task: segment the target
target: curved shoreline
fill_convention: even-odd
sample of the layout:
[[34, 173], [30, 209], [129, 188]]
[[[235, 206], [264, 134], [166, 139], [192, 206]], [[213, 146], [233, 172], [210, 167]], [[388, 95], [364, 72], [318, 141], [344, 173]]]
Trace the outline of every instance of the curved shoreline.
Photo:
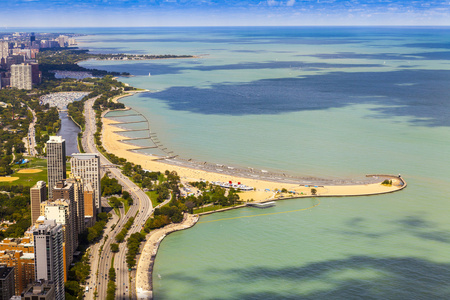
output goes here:
[[178, 231], [190, 228], [196, 224], [199, 218], [197, 215], [185, 214], [183, 221], [180, 223], [173, 223], [162, 228], [151, 231], [147, 236], [147, 240], [141, 252], [141, 254], [137, 263], [136, 274], [136, 291], [137, 299], [153, 299], [153, 283], [152, 279], [154, 262], [161, 242], [168, 234]]
[[[181, 223], [171, 224], [159, 229], [150, 232], [147, 236], [147, 240], [141, 252], [141, 254], [137, 263], [136, 278], [136, 289], [137, 299], [141, 300], [148, 299], [153, 299], [153, 268], [160, 244], [167, 235], [174, 232], [192, 228], [198, 221], [200, 216], [246, 207], [246, 204], [244, 204], [208, 212], [200, 213], [196, 215], [185, 214], [183, 221]], [[330, 194], [309, 196], [281, 197], [268, 200], [266, 201], [274, 201], [307, 198], [334, 197], [365, 196], [379, 195], [399, 191], [407, 187], [407, 183], [402, 177], [391, 175], [378, 175], [365, 175], [368, 176], [375, 176], [392, 179], [398, 181], [398, 188], [394, 190], [370, 194], [362, 194], [334, 195]]]

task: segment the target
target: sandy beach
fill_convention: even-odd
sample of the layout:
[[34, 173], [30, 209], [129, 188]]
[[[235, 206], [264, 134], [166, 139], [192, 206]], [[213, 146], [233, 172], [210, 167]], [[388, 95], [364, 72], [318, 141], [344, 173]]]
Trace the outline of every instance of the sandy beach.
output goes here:
[[[340, 181], [315, 178], [286, 178], [282, 175], [267, 174], [264, 178], [264, 174], [242, 176], [242, 172], [228, 169], [224, 172], [213, 172], [211, 163], [204, 166], [200, 164], [181, 160], [162, 160], [161, 157], [146, 155], [130, 151], [140, 147], [120, 141], [126, 140], [126, 138], [118, 133], [125, 130], [113, 125], [120, 122], [103, 117], [103, 129], [102, 133], [103, 145], [106, 150], [133, 163], [141, 165], [143, 169], [147, 170], [164, 172], [165, 170], [176, 171], [184, 183], [188, 182], [204, 180], [211, 182], [227, 182], [231, 181], [235, 183], [239, 182], [243, 184], [254, 188], [254, 191], [244, 192], [240, 194], [241, 199], [245, 200], [264, 201], [280, 197], [298, 197], [311, 195], [311, 188], [317, 189], [317, 195], [326, 196], [351, 196], [379, 194], [393, 192], [403, 188], [405, 186], [402, 181], [393, 176], [371, 176], [366, 179], [352, 182], [347, 180]], [[289, 191], [295, 192], [295, 194], [282, 194], [273, 191], [284, 188]], [[390, 186], [380, 184], [385, 178], [393, 179], [393, 184]], [[251, 178], [250, 176], [260, 177], [257, 179]]]

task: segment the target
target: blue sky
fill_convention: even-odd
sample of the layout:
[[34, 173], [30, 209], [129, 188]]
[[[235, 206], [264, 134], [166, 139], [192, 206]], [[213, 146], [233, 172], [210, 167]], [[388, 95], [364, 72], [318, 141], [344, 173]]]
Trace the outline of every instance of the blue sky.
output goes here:
[[148, 26], [239, 26], [252, 25], [256, 26], [267, 25], [417, 25], [425, 25], [446, 26], [450, 25], [450, 0], [313, 0], [259, 0], [242, 1], [232, 0], [226, 1], [214, 0], [60, 0], [0, 0], [0, 27], [88, 27], [97, 26], [101, 27]]

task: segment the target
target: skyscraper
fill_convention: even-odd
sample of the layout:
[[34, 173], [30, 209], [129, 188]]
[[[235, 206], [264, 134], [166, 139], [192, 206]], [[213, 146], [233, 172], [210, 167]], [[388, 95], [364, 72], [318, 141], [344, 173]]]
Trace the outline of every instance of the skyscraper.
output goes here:
[[55, 220], [57, 224], [62, 225], [63, 229], [64, 241], [63, 245], [64, 269], [64, 282], [67, 280], [71, 262], [72, 264], [74, 250], [77, 246], [77, 236], [75, 228], [75, 219], [73, 215], [74, 205], [73, 201], [62, 199], [54, 201], [47, 201], [42, 204], [44, 211], [45, 218], [48, 220]]
[[34, 224], [40, 215], [40, 204], [45, 201], [47, 200], [47, 190], [46, 183], [43, 181], [38, 181], [35, 186], [34, 186], [30, 189], [31, 209], [31, 224]]
[[57, 181], [61, 180], [66, 179], [66, 155], [65, 140], [60, 136], [50, 136], [49, 142], [48, 140], [46, 144], [47, 146], [47, 162], [48, 180], [48, 184], [49, 198], [52, 199], [53, 197], [52, 191]]
[[55, 285], [55, 295], [54, 299], [59, 300], [65, 300], [64, 285], [64, 272], [63, 249], [63, 231], [61, 225], [57, 224], [55, 220], [45, 220], [45, 217], [41, 216], [38, 220], [36, 225], [33, 229], [33, 233], [35, 248], [35, 276], [36, 280], [45, 279], [43, 280], [53, 281]]
[[95, 202], [96, 213], [101, 212], [101, 202], [100, 171], [100, 158], [97, 154], [91, 153], [74, 153], [70, 159], [71, 167], [71, 173], [75, 176], [82, 178], [84, 184], [90, 184], [94, 190]]
[[73, 185], [74, 189], [74, 198], [76, 205], [77, 212], [77, 216], [76, 225], [78, 229], [77, 230], [78, 233], [82, 233], [85, 229], [85, 224], [84, 217], [85, 219], [84, 194], [84, 185], [83, 181], [81, 177], [76, 177], [71, 174], [70, 178], [65, 182], [70, 183]]
[[28, 64], [21, 64], [19, 65], [11, 65], [11, 79], [10, 83], [11, 87], [14, 87], [20, 89], [31, 90], [32, 88], [32, 66]]
[[9, 42], [7, 41], [0, 41], [0, 62], [3, 58], [6, 62], [6, 59], [9, 55]]

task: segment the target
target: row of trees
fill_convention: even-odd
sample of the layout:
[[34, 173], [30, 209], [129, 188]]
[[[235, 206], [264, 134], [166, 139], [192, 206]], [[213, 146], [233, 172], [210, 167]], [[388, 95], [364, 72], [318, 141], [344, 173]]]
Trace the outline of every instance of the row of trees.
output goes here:
[[89, 252], [86, 252], [82, 257], [82, 259], [74, 264], [74, 266], [69, 270], [68, 279], [65, 283], [65, 300], [83, 300], [84, 291], [80, 284], [85, 284], [86, 280], [90, 273], [90, 267]]

